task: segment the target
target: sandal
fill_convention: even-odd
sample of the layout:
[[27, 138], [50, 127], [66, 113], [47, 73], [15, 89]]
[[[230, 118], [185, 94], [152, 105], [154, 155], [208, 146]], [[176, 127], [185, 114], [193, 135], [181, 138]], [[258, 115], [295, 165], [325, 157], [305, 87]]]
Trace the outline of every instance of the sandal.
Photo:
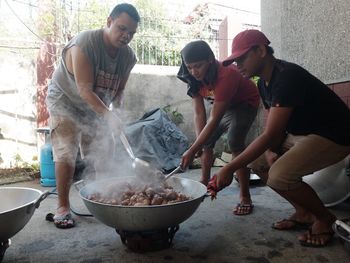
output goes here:
[[254, 206], [252, 203], [248, 204], [240, 203], [238, 203], [233, 211], [233, 214], [236, 215], [247, 215], [252, 213]]
[[65, 215], [55, 215], [51, 213], [50, 213], [46, 215], [46, 220], [54, 223], [54, 225], [58, 228], [62, 229], [66, 229], [71, 228], [75, 226], [75, 221], [72, 216], [71, 213], [69, 213]]
[[[284, 230], [298, 230], [309, 229], [312, 224], [313, 223], [302, 222], [292, 219], [284, 219], [282, 220], [272, 224], [271, 227], [274, 229], [283, 231]], [[277, 227], [279, 226], [277, 225], [285, 225], [283, 226]]]
[[315, 234], [313, 234], [311, 229], [309, 229], [305, 234], [306, 239], [304, 240], [299, 240], [299, 242], [302, 246], [309, 247], [324, 247], [328, 245], [331, 241], [333, 237], [334, 233], [334, 231], [328, 231]]

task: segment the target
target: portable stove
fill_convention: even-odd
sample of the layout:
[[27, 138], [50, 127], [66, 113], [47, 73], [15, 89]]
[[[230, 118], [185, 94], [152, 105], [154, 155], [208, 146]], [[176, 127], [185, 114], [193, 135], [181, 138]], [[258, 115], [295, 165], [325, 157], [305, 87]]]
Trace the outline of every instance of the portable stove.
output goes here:
[[140, 253], [160, 250], [168, 248], [172, 245], [172, 241], [175, 234], [179, 230], [179, 225], [175, 226], [156, 230], [144, 231], [128, 231], [120, 230], [116, 229], [116, 231], [120, 236], [122, 243], [132, 251]]

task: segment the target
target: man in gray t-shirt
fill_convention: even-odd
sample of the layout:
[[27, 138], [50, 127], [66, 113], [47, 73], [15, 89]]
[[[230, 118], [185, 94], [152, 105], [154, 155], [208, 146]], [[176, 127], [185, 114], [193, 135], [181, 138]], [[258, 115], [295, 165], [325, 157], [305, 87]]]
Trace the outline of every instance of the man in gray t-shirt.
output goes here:
[[[113, 156], [114, 147], [112, 134], [118, 135], [121, 130], [121, 121], [115, 113], [108, 109], [112, 102], [114, 106], [120, 106], [124, 88], [130, 73], [136, 62], [136, 56], [128, 45], [136, 31], [140, 18], [135, 6], [125, 3], [115, 6], [108, 18], [106, 26], [102, 29], [85, 31], [80, 33], [69, 42], [63, 49], [61, 62], [55, 71], [49, 85], [46, 101], [50, 115], [49, 121], [55, 166], [58, 200], [57, 212], [53, 218], [55, 225], [59, 228], [68, 228], [73, 227], [75, 223], [70, 213], [69, 191], [75, 168], [75, 162], [79, 148], [83, 157], [88, 163], [92, 163], [97, 174], [102, 174], [108, 172], [107, 157]], [[96, 156], [90, 158], [92, 152]]]

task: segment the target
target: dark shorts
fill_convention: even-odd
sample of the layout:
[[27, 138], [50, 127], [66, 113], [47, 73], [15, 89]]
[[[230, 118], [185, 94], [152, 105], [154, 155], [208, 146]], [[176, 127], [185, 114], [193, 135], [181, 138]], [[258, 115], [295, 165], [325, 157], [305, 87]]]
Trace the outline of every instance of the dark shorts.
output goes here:
[[243, 104], [238, 107], [227, 110], [215, 131], [205, 144], [203, 148], [214, 148], [216, 142], [221, 136], [221, 135], [227, 131], [227, 139], [229, 147], [232, 153], [237, 152], [243, 151], [246, 147], [246, 138], [249, 131], [257, 115], [258, 109], [253, 106], [249, 104]]

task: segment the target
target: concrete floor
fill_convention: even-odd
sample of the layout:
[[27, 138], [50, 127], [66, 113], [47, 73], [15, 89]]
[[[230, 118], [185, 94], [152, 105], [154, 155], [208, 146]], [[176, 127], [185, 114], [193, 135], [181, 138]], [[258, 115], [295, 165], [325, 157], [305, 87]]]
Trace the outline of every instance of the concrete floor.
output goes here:
[[[234, 181], [231, 186], [222, 191], [214, 202], [206, 198], [195, 213], [181, 225], [173, 240], [173, 246], [168, 249], [140, 254], [131, 251], [124, 246], [115, 230], [101, 223], [92, 217], [80, 217], [76, 216], [77, 226], [69, 230], [62, 230], [55, 228], [53, 224], [45, 220], [45, 215], [50, 212], [54, 212], [56, 205], [56, 197], [52, 194], [44, 200], [31, 219], [25, 227], [11, 239], [12, 244], [6, 251], [3, 262], [58, 262], [62, 263], [71, 262], [97, 263], [102, 262], [209, 262], [245, 262], [249, 263], [282, 262], [312, 263], [317, 262], [323, 263], [328, 262], [350, 262], [350, 256], [349, 243], [345, 243], [336, 236], [327, 248], [307, 248], [300, 246], [297, 240], [298, 231], [279, 231], [271, 229], [271, 224], [275, 221], [287, 217], [293, 210], [290, 205], [266, 186], [257, 185], [250, 188], [255, 206], [253, 214], [246, 216], [234, 216], [231, 211], [233, 207], [238, 201], [238, 184]], [[331, 209], [339, 218], [350, 218], [350, 202], [347, 201]], [[72, 188], [71, 192], [72, 204], [77, 212], [88, 213], [76, 190]], [[10, 185], [30, 187], [45, 190], [50, 190], [53, 188], [42, 187], [37, 180]], [[178, 176], [195, 179], [199, 178], [200, 170], [191, 170]]]

